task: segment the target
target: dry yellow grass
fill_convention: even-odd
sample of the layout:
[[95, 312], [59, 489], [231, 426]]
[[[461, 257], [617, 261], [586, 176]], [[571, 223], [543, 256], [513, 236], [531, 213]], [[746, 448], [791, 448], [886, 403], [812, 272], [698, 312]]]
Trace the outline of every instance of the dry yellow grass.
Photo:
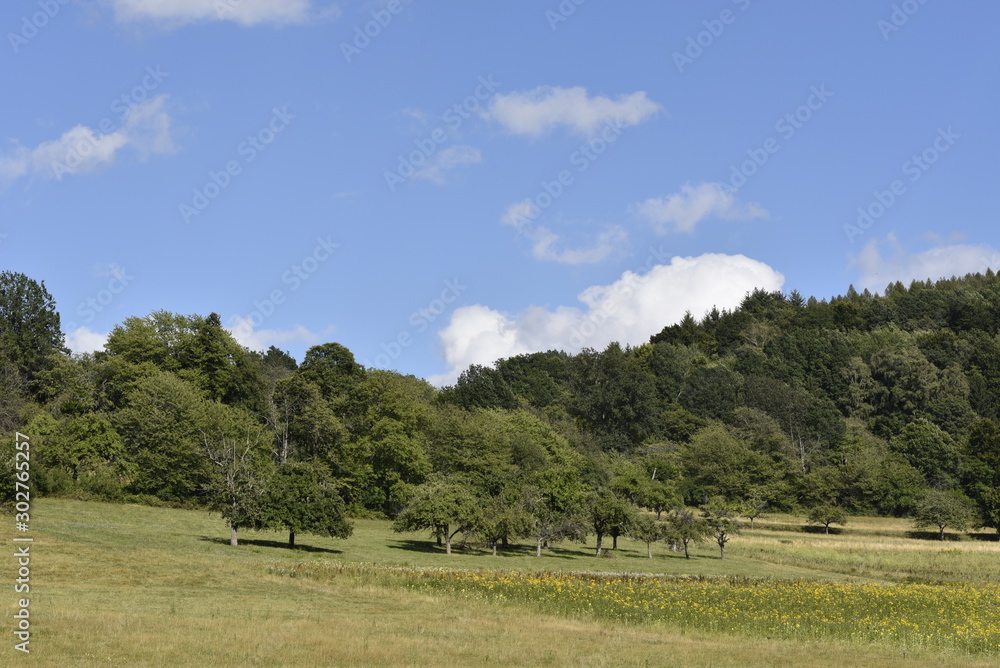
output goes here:
[[[4, 611], [0, 665], [75, 666], [244, 666], [551, 665], [610, 666], [634, 665], [745, 666], [987, 666], [964, 657], [935, 655], [908, 656], [878, 648], [678, 633], [659, 627], [607, 623], [591, 619], [567, 619], [506, 606], [487, 605], [452, 597], [373, 586], [346, 579], [324, 582], [267, 575], [267, 563], [337, 558], [337, 553], [289, 551], [260, 544], [231, 549], [225, 544], [228, 534], [220, 520], [205, 513], [43, 499], [35, 508], [31, 656], [15, 652], [9, 625], [15, 604], [11, 589], [0, 601]], [[350, 541], [308, 540], [315, 548], [346, 551]], [[0, 559], [0, 582], [13, 580], [13, 559]], [[10, 518], [1, 517], [0, 539], [11, 546]], [[610, 562], [619, 568], [626, 559]]]

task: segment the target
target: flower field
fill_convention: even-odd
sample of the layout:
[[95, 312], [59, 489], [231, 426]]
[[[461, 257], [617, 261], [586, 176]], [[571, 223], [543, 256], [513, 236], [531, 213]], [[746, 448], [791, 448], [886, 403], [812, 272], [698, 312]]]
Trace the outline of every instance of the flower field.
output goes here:
[[1000, 587], [993, 585], [951, 584], [890, 584], [738, 578], [673, 578], [656, 576], [577, 574], [518, 571], [429, 569], [367, 565], [316, 563], [270, 566], [270, 572], [295, 577], [332, 578], [347, 577], [369, 582], [444, 593], [489, 602], [525, 605], [544, 612], [568, 616], [592, 616], [608, 620], [642, 624], [663, 623], [673, 629], [799, 640], [833, 640], [906, 649], [949, 651], [980, 655], [1000, 654]]

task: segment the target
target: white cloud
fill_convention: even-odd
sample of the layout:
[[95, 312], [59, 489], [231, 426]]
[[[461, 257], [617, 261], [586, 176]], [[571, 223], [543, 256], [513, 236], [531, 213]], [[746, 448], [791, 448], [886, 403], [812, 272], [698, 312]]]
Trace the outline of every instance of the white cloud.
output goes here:
[[530, 91], [495, 95], [490, 102], [489, 110], [482, 115], [498, 122], [511, 134], [537, 137], [561, 125], [581, 135], [592, 136], [609, 123], [617, 122], [625, 126], [638, 125], [663, 108], [647, 98], [646, 93], [641, 91], [628, 95], [621, 95], [615, 101], [604, 96], [589, 97], [584, 87], [565, 88], [548, 86], [541, 86]]
[[239, 344], [251, 350], [266, 351], [272, 344], [280, 349], [289, 344], [298, 343], [308, 347], [322, 343], [326, 337], [334, 332], [334, 327], [328, 327], [325, 331], [318, 333], [312, 331], [301, 325], [297, 325], [289, 330], [266, 329], [256, 330], [252, 317], [246, 317], [235, 315], [229, 318], [227, 328]]
[[[995, 271], [1000, 269], [1000, 251], [987, 244], [974, 245], [960, 244], [937, 247], [922, 252], [912, 253], [904, 249], [892, 233], [884, 241], [870, 240], [858, 255], [852, 258], [852, 264], [859, 269], [858, 288], [881, 292], [890, 284], [899, 281], [906, 285], [915, 280], [935, 280], [974, 273], [983, 273], [988, 267]], [[883, 257], [882, 247], [888, 247], [888, 253]]]
[[741, 255], [705, 254], [697, 257], [675, 257], [666, 265], [658, 265], [642, 275], [629, 271], [611, 285], [589, 287], [577, 296], [583, 306], [560, 306], [552, 310], [533, 305], [517, 316], [507, 315], [482, 305], [462, 307], [454, 310], [448, 325], [439, 333], [448, 372], [428, 379], [437, 386], [452, 383], [471, 364], [490, 365], [498, 359], [525, 353], [556, 349], [576, 352], [585, 347], [601, 349], [613, 341], [634, 345], [642, 344], [665, 326], [679, 321], [688, 310], [698, 318], [713, 307], [734, 308], [754, 289], [780, 290], [785, 277], [767, 265]]
[[445, 172], [462, 165], [479, 163], [483, 160], [480, 151], [474, 147], [465, 145], [460, 145], [446, 148], [431, 157], [423, 168], [413, 174], [413, 178], [427, 180], [438, 185], [446, 185]]
[[[111, 0], [117, 20], [122, 23], [155, 22], [171, 27], [189, 23], [209, 21], [231, 21], [246, 26], [268, 23], [281, 25], [286, 24], [301, 23], [309, 19], [311, 10], [311, 0]], [[335, 7], [324, 10], [320, 16], [325, 17], [340, 15]]]
[[80, 326], [71, 332], [67, 333], [65, 341], [67, 347], [75, 354], [92, 353], [98, 351], [103, 350], [108, 337], [108, 333], [101, 333], [95, 332], [84, 326]]
[[533, 221], [540, 213], [540, 211], [530, 198], [516, 203], [509, 206], [501, 217], [502, 222], [513, 227], [518, 230], [521, 230], [525, 223]]
[[33, 149], [18, 146], [6, 156], [0, 156], [0, 181], [8, 183], [30, 173], [50, 179], [61, 180], [63, 176], [94, 172], [113, 164], [119, 152], [126, 147], [133, 148], [142, 160], [150, 155], [169, 153], [175, 149], [170, 135], [171, 119], [165, 108], [167, 96], [161, 95], [153, 99], [132, 107], [122, 126], [110, 134], [103, 134], [85, 126], [77, 126], [65, 132], [57, 139], [41, 143]]
[[637, 205], [638, 213], [653, 222], [658, 232], [665, 233], [669, 231], [684, 232], [691, 232], [697, 224], [707, 217], [713, 216], [727, 220], [743, 220], [768, 217], [768, 212], [755, 203], [742, 204], [719, 183], [703, 183], [693, 187], [690, 183], [685, 183], [678, 192], [664, 198], [649, 199]]
[[533, 222], [542, 213], [530, 198], [510, 205], [500, 217], [501, 222], [515, 228], [534, 243], [532, 251], [534, 257], [539, 260], [550, 261], [566, 264], [592, 264], [600, 262], [627, 244], [628, 236], [625, 230], [619, 226], [608, 226], [599, 236], [595, 244], [588, 248], [557, 250], [553, 249], [561, 237], [545, 226], [531, 228], [525, 226]]
[[593, 246], [575, 249], [565, 249], [558, 252], [553, 248], [559, 240], [559, 236], [544, 226], [540, 226], [535, 230], [525, 233], [534, 241], [533, 255], [537, 260], [552, 261], [569, 265], [599, 263], [626, 244], [628, 239], [626, 231], [618, 226], [611, 226], [601, 233]]

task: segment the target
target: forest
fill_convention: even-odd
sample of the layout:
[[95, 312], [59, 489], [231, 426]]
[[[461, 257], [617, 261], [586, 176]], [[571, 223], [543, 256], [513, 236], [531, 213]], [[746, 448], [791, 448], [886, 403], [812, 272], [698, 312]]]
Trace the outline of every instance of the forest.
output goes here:
[[[1000, 277], [990, 271], [961, 278], [889, 284], [882, 295], [849, 290], [829, 300], [759, 290], [745, 296], [738, 308], [687, 316], [639, 345], [522, 355], [465, 370], [453, 386], [436, 389], [420, 378], [361, 366], [345, 346], [332, 342], [311, 347], [300, 362], [273, 346], [264, 353], [245, 349], [225, 329], [218, 314], [184, 315], [163, 311], [127, 318], [111, 332], [103, 351], [73, 356], [65, 347], [58, 308], [42, 282], [18, 273], [0, 273], [0, 457], [7, 479], [15, 479], [15, 432], [30, 437], [32, 495], [207, 509], [227, 519], [235, 546], [240, 528], [284, 528], [293, 546], [297, 533], [349, 537], [352, 517], [388, 517], [401, 530], [427, 529], [450, 550], [456, 536], [494, 549], [524, 541], [541, 551], [552, 543], [597, 534], [599, 554], [603, 537], [652, 535], [658, 530], [650, 518], [668, 515], [676, 532], [699, 506], [718, 539], [738, 516], [752, 519], [770, 511], [803, 511], [827, 527], [847, 514], [910, 517], [936, 529], [1000, 528]], [[2, 502], [12, 502], [14, 485], [3, 485]]]

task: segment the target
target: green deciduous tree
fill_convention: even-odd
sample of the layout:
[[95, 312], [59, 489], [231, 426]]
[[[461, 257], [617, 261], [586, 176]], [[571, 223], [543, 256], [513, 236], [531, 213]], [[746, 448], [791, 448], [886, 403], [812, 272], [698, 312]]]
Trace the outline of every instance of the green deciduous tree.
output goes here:
[[829, 528], [830, 524], [839, 524], [844, 525], [847, 521], [847, 514], [843, 508], [826, 504], [822, 504], [814, 507], [809, 511], [808, 520], [811, 523], [820, 524], [824, 526], [824, 533], [829, 534]]
[[347, 538], [353, 533], [353, 525], [346, 516], [345, 505], [325, 467], [321, 464], [310, 462], [288, 462], [278, 467], [275, 473], [268, 482], [266, 492], [263, 497], [263, 525], [272, 528], [283, 528], [289, 532], [288, 547], [295, 548], [295, 535], [301, 533], [340, 538]]
[[249, 428], [243, 438], [220, 431], [212, 435], [203, 434], [206, 455], [215, 467], [215, 474], [205, 488], [210, 509], [221, 514], [231, 530], [230, 545], [238, 546], [238, 530], [246, 528], [259, 529], [266, 527], [264, 499], [273, 470], [270, 453], [262, 436], [262, 429]]
[[690, 560], [689, 548], [691, 544], [699, 542], [711, 535], [711, 528], [706, 520], [697, 516], [694, 511], [686, 508], [676, 508], [668, 514], [666, 519], [667, 525], [667, 539], [675, 543], [682, 543], [684, 550], [685, 558]]
[[586, 504], [587, 512], [590, 528], [596, 535], [596, 556], [600, 556], [603, 548], [603, 540], [606, 535], [612, 536], [614, 542], [612, 549], [617, 549], [617, 539], [619, 535], [628, 531], [636, 517], [635, 507], [626, 500], [616, 496], [609, 491], [603, 491], [592, 494]]
[[914, 511], [914, 523], [917, 528], [936, 527], [939, 531], [939, 539], [944, 541], [944, 532], [947, 527], [959, 531], [965, 531], [974, 525], [976, 520], [972, 505], [968, 498], [962, 495], [938, 490], [927, 490], [918, 503]]
[[724, 559], [726, 546], [733, 536], [740, 533], [741, 526], [737, 519], [738, 510], [735, 505], [721, 497], [713, 497], [703, 508], [703, 516], [712, 536], [720, 548], [720, 559]]
[[474, 495], [467, 484], [460, 482], [439, 480], [423, 484], [415, 490], [412, 498], [396, 519], [393, 526], [394, 531], [400, 532], [430, 529], [437, 538], [444, 541], [447, 555], [452, 553], [452, 539], [459, 533], [473, 533], [481, 521], [482, 511], [481, 503]]
[[644, 543], [647, 548], [647, 557], [651, 559], [652, 555], [651, 548], [652, 544], [665, 538], [668, 534], [668, 526], [651, 515], [642, 514], [637, 516], [632, 523], [629, 529], [629, 535], [634, 539]]

